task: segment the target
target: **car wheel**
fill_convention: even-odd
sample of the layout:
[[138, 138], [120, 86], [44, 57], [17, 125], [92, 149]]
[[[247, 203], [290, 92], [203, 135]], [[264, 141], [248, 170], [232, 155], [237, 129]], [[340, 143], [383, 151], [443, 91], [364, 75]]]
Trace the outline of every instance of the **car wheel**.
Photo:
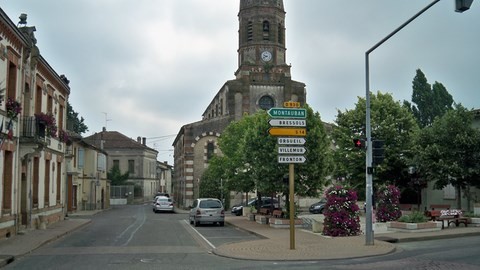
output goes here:
[[219, 222], [219, 226], [223, 227], [224, 226], [224, 222]]

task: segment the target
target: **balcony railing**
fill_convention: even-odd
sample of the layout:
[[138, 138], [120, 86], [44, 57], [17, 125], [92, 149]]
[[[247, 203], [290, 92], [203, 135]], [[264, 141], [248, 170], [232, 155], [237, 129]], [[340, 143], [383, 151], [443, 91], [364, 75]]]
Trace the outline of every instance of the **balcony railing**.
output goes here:
[[34, 116], [28, 116], [24, 117], [20, 117], [20, 125], [19, 136], [22, 141], [31, 141], [40, 143], [45, 144], [48, 142], [46, 137], [45, 134], [46, 128], [44, 124], [38, 122]]

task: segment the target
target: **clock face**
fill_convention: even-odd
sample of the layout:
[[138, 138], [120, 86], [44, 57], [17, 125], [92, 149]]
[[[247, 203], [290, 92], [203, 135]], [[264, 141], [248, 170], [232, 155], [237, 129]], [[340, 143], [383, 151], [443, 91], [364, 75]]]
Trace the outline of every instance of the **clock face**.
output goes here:
[[267, 62], [269, 62], [272, 58], [272, 54], [268, 51], [264, 51], [261, 53], [261, 57], [262, 61]]

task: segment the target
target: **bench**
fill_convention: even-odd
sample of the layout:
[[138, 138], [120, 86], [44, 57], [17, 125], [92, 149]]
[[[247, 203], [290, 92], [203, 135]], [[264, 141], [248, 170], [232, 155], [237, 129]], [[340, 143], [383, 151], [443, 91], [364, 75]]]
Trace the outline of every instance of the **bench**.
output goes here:
[[268, 208], [260, 208], [258, 212], [259, 214], [264, 215], [269, 215], [270, 213], [270, 209]]
[[278, 210], [273, 210], [272, 215], [273, 217], [278, 218], [282, 218], [283, 216], [283, 212], [284, 211], [280, 210], [276, 209]]
[[428, 211], [430, 215], [428, 215], [431, 219], [433, 221], [441, 221], [442, 223], [442, 229], [444, 229], [445, 221], [447, 222], [447, 228], [451, 224], [455, 224], [457, 228], [462, 222], [466, 227], [470, 219], [466, 217], [462, 217], [462, 212], [463, 211], [454, 209], [450, 210], [446, 209], [448, 210], [434, 210]]

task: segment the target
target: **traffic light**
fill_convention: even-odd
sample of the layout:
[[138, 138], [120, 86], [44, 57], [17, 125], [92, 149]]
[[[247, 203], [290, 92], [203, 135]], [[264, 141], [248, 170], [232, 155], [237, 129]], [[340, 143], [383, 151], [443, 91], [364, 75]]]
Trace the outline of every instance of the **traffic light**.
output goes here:
[[358, 148], [365, 149], [365, 140], [361, 139], [357, 139], [355, 138], [353, 139], [354, 147]]
[[373, 140], [372, 142], [372, 146], [373, 164], [376, 165], [381, 164], [384, 160], [384, 154], [385, 150], [384, 147], [384, 141], [382, 140]]

